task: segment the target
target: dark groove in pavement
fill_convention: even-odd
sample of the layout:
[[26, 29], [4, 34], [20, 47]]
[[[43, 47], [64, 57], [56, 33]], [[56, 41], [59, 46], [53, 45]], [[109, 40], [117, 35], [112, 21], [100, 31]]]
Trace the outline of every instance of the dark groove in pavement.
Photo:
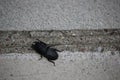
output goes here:
[[78, 51], [98, 51], [102, 50], [107, 51], [111, 51], [120, 50], [120, 29], [105, 29], [101, 30], [56, 30], [38, 31], [0, 31], [0, 37], [1, 35], [0, 42], [0, 53], [4, 53], [19, 52], [31, 52], [33, 51], [30, 47], [33, 42], [37, 39], [44, 41], [49, 44], [59, 44], [55, 46], [55, 47], [61, 50]]

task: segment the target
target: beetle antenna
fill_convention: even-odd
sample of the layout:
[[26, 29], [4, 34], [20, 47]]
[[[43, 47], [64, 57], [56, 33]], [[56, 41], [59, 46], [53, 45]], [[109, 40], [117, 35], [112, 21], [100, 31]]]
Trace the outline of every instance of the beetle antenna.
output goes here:
[[35, 39], [40, 42], [42, 42], [38, 39]]

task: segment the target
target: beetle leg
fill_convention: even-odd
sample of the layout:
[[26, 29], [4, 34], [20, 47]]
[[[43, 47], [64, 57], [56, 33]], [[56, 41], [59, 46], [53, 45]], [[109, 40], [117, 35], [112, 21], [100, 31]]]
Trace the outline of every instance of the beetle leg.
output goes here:
[[55, 62], [51, 60], [48, 59], [49, 62], [53, 63], [54, 67], [55, 66]]
[[54, 48], [55, 51], [61, 52], [63, 52], [59, 50]]
[[40, 60], [44, 57], [41, 55], [39, 59]]
[[48, 48], [49, 47], [55, 46], [55, 45], [48, 44]]

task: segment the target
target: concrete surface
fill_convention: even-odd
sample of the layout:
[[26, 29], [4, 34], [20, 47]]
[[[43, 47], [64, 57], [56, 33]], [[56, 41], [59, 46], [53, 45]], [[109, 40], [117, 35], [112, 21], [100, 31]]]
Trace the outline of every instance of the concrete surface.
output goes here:
[[[117, 32], [115, 31], [120, 28], [120, 0], [0, 0], [0, 80], [120, 80], [120, 48], [119, 43], [120, 33], [119, 29]], [[31, 40], [36, 39], [34, 38], [39, 38], [43, 40], [47, 40], [51, 41], [50, 43], [54, 44], [59, 41], [64, 43], [63, 48], [68, 51], [64, 51], [59, 54], [59, 58], [56, 62], [55, 68], [52, 63], [48, 62], [46, 59], [38, 60], [40, 56], [34, 52], [29, 52], [25, 51], [23, 46], [28, 45], [29, 41], [32, 42]], [[83, 47], [88, 47], [92, 44], [77, 46], [73, 46], [69, 49], [68, 45], [65, 44], [70, 44], [76, 42], [76, 41], [87, 44], [87, 43], [91, 42], [95, 48], [95, 52], [88, 52], [83, 48], [79, 51], [83, 52], [76, 51]], [[89, 31], [84, 33], [82, 33], [81, 29], [105, 29], [102, 34], [97, 31], [93, 32]], [[65, 35], [69, 36], [69, 38], [65, 36], [61, 38], [61, 32], [64, 30], [70, 30], [72, 29], [77, 29], [78, 31], [72, 30], [74, 31], [67, 31]], [[107, 45], [105, 44], [109, 44], [105, 47], [109, 48], [110, 51], [103, 51], [103, 46]], [[104, 28], [111, 29], [115, 28], [116, 30], [109, 33], [109, 31]], [[24, 33], [25, 29], [26, 30], [32, 31], [29, 36], [28, 33]], [[50, 35], [54, 38], [48, 37], [42, 38], [45, 35]], [[23, 36], [20, 32], [20, 35], [18, 31], [20, 31], [23, 30]], [[11, 33], [10, 30], [15, 30], [15, 33]], [[48, 30], [54, 30], [50, 34]], [[4, 36], [2, 32], [1, 31], [5, 31]], [[21, 48], [16, 48], [21, 45]], [[70, 52], [72, 49], [75, 52]], [[42, 32], [38, 30], [42, 30], [44, 32], [40, 33]], [[93, 44], [97, 42], [99, 44]], [[56, 30], [61, 30], [60, 32]], [[101, 44], [101, 40], [102, 42], [104, 44]], [[8, 30], [8, 33], [5, 32]], [[59, 39], [61, 40], [54, 40]], [[4, 51], [9, 51], [7, 52]]]
[[95, 53], [88, 52], [82, 53], [84, 52], [74, 52], [64, 51], [60, 53], [59, 54], [59, 58], [56, 62], [55, 60], [56, 66], [53, 66], [53, 64], [49, 62], [44, 58], [42, 60], [38, 60], [40, 56], [34, 53], [22, 54], [15, 53], [7, 54], [0, 54], [0, 80], [120, 80], [120, 53], [118, 52], [103, 52], [105, 53], [93, 52]]
[[52, 30], [61, 30], [80, 29], [94, 29], [113, 28], [120, 28], [120, 0], [0, 0], [0, 30]]
[[[59, 30], [35, 31], [0, 31], [0, 37], [1, 35], [0, 42], [0, 80], [119, 80], [120, 78], [120, 45], [119, 47], [120, 41], [119, 42], [120, 36], [120, 29], [104, 29], [100, 30]], [[55, 61], [56, 65], [57, 66], [53, 66], [53, 64], [49, 62], [44, 58], [41, 60], [38, 59], [41, 57], [30, 48], [31, 45], [35, 39], [39, 39], [46, 42], [46, 43], [53, 44], [60, 44], [55, 47], [63, 51], [59, 53], [59, 59]], [[87, 52], [89, 51], [95, 51], [93, 52]], [[65, 51], [65, 50], [69, 50], [70, 51]], [[72, 46], [67, 46], [70, 45]], [[74, 52], [69, 52], [72, 51]]]

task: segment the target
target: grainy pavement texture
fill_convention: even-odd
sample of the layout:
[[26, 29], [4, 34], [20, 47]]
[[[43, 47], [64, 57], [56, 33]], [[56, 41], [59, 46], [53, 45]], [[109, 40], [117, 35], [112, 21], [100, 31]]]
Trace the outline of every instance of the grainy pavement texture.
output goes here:
[[[0, 0], [0, 80], [120, 80], [120, 0]], [[42, 58], [40, 61], [40, 55], [31, 48], [31, 44], [37, 39], [43, 41], [51, 45], [56, 45], [52, 46], [62, 51], [63, 52], [58, 52], [59, 58], [55, 62], [57, 66], [52, 66], [54, 65], [46, 60], [48, 59]]]
[[119, 23], [120, 25], [120, 1], [118, 0], [0, 0], [0, 29], [3, 30], [44, 30], [54, 30], [58, 29], [61, 30], [80, 29], [94, 29], [113, 28], [120, 28]]

